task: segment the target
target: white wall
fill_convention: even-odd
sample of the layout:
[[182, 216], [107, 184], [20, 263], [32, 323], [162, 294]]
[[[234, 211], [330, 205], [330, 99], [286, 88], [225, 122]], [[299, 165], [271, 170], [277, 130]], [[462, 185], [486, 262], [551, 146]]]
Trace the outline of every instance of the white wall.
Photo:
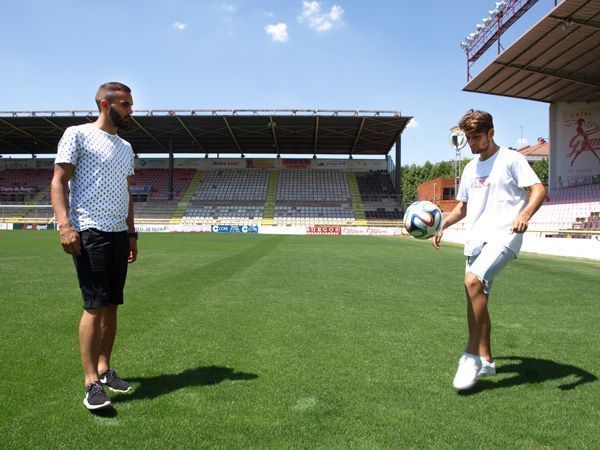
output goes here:
[[[551, 238], [543, 238], [539, 232], [528, 232], [525, 233], [521, 252], [525, 252], [557, 256], [575, 257], [596, 260], [600, 261], [600, 234], [591, 239]], [[450, 228], [445, 230], [443, 240], [450, 242], [464, 244], [465, 231]]]

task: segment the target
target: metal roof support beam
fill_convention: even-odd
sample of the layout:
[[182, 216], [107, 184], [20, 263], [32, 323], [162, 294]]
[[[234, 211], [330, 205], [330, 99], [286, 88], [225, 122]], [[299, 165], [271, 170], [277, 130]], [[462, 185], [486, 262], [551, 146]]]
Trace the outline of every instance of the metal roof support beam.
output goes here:
[[238, 149], [240, 153], [243, 153], [243, 151], [231, 127], [226, 117], [227, 116], [223, 116], [223, 119], [230, 134]]
[[64, 133], [65, 129], [56, 124], [47, 118], [46, 117], [42, 117], [42, 119], [51, 125], [58, 130]]
[[172, 136], [169, 139], [169, 146], [168, 169], [168, 199], [173, 201], [174, 197], [174, 184], [173, 180], [174, 166], [173, 143]]
[[357, 133], [352, 147], [350, 151], [350, 155], [352, 155], [357, 144], [359, 140], [360, 136], [365, 124], [366, 118], [363, 117], [359, 129]]
[[278, 154], [280, 153], [279, 149], [278, 144], [275, 127], [275, 124], [273, 120], [272, 116], [269, 116], [271, 130], [272, 132], [274, 143], [277, 153]]
[[396, 139], [395, 144], [395, 168], [394, 179], [396, 191], [398, 198], [399, 203], [401, 204], [402, 196], [403, 192], [402, 191], [402, 180], [401, 149], [401, 134], [399, 134]]
[[592, 31], [600, 31], [600, 23], [569, 18], [561, 18], [556, 16], [550, 15], [549, 17], [566, 25], [566, 27], [570, 27], [572, 23], [582, 27], [590, 29]]
[[177, 120], [193, 141], [200, 149], [203, 152], [207, 153], [204, 147], [191, 132], [190, 130], [181, 119], [180, 117], [175, 115], [175, 116]]
[[34, 142], [40, 142], [47, 146], [52, 152], [56, 149], [51, 145], [45, 141], [37, 137], [26, 131], [25, 131], [9, 122], [4, 119], [0, 118], [0, 122], [1, 122], [6, 125], [24, 135], [25, 135], [34, 140]]
[[566, 81], [579, 83], [597, 88], [600, 87], [600, 78], [596, 81], [590, 81], [583, 79], [579, 79], [575, 77], [571, 76], [566, 76], [558, 75], [550, 70], [542, 70], [528, 67], [521, 65], [496, 62], [496, 64], [500, 65], [507, 68], [512, 68], [535, 74], [537, 74], [555, 78]]
[[130, 116], [132, 121], [150, 138], [155, 142], [167, 153], [171, 151], [163, 144], [154, 136], [148, 131], [138, 122], [134, 116]]
[[317, 148], [317, 144], [319, 129], [319, 117], [317, 114], [315, 121], [315, 130], [314, 137], [313, 150], [313, 154], [316, 155]]

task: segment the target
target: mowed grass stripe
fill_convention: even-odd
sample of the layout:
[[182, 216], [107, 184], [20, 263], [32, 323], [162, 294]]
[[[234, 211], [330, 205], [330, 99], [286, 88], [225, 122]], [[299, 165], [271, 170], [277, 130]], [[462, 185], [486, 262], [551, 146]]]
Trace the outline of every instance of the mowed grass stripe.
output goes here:
[[[598, 329], [598, 263], [524, 255], [505, 269], [494, 285], [491, 305], [495, 350], [501, 372], [495, 379], [481, 380], [482, 389], [469, 396], [457, 395], [450, 386], [458, 357], [466, 339], [462, 248], [447, 245], [438, 253], [426, 242], [398, 238], [145, 234], [140, 241], [140, 260], [131, 267], [113, 364], [137, 387], [133, 396], [114, 396], [117, 414], [112, 417], [91, 416], [83, 407], [76, 332], [81, 302], [71, 260], [61, 250], [55, 233], [1, 232], [0, 236], [1, 310], [2, 329], [7, 331], [0, 354], [2, 358], [0, 399], [4, 405], [0, 430], [8, 446], [51, 446], [78, 447], [103, 442], [113, 446], [237, 448], [333, 448], [464, 447], [466, 435], [483, 447], [557, 448], [595, 446], [600, 384], [593, 378], [600, 373]], [[16, 268], [15, 261], [28, 261]]]

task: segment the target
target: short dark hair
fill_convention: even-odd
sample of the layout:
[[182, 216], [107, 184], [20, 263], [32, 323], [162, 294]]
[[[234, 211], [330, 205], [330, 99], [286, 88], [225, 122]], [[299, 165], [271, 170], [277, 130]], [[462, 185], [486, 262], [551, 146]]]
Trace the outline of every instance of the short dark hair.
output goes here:
[[471, 109], [462, 117], [459, 123], [459, 127], [463, 132], [468, 133], [475, 133], [486, 132], [494, 128], [492, 115], [484, 111], [475, 110]]
[[98, 89], [95, 97], [95, 101], [97, 105], [99, 112], [101, 109], [100, 104], [101, 100], [105, 99], [111, 102], [114, 98], [114, 95], [118, 92], [122, 92], [131, 93], [131, 89], [123, 83], [117, 82], [108, 82], [101, 85]]

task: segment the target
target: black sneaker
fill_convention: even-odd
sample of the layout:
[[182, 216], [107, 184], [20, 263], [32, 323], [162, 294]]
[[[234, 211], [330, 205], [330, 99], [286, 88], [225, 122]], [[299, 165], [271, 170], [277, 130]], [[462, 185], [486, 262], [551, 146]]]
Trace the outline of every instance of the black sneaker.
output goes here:
[[120, 378], [118, 376], [115, 370], [110, 367], [107, 371], [100, 375], [100, 382], [105, 386], [106, 386], [113, 391], [122, 393], [126, 393], [132, 391], [132, 386]]
[[86, 387], [85, 396], [83, 402], [87, 409], [92, 410], [100, 409], [112, 406], [109, 398], [104, 391], [101, 383], [98, 380], [97, 382], [91, 383]]

